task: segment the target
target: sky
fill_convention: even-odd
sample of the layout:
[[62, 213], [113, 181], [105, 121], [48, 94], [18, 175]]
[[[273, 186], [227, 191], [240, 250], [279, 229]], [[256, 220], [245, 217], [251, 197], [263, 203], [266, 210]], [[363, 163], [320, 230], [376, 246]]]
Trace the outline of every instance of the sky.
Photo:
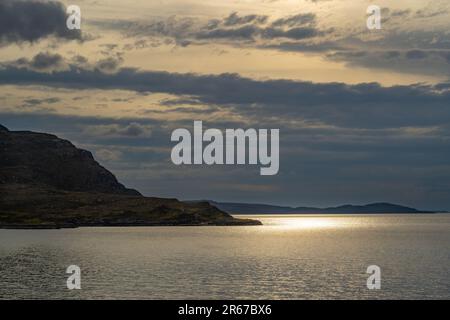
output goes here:
[[[351, 203], [392, 202], [425, 209], [450, 210], [450, 2], [446, 0], [226, 0], [81, 0], [59, 1], [0, 0], [0, 123], [12, 130], [28, 130], [52, 133], [90, 151], [101, 164], [113, 172], [121, 182], [149, 196], [177, 198], [184, 200], [201, 199], [234, 202], [252, 202], [298, 206], [329, 206]], [[274, 176], [260, 176], [258, 166], [176, 166], [170, 161], [172, 131], [177, 128], [191, 129], [195, 120], [200, 120], [209, 128], [251, 128], [280, 129], [280, 172]], [[374, 4], [381, 8], [382, 29], [370, 31], [366, 25], [368, 6]], [[69, 30], [66, 26], [66, 8], [77, 4], [81, 10], [81, 30]]]

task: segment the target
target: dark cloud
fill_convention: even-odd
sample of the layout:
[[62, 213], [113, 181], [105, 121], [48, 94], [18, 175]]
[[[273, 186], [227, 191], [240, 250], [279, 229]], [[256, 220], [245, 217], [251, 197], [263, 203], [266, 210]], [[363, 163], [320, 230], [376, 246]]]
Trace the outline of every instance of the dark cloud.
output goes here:
[[267, 28], [262, 31], [262, 37], [267, 39], [282, 38], [286, 38], [296, 40], [306, 39], [316, 37], [323, 34], [323, 32], [316, 29], [312, 27], [297, 27], [285, 30], [278, 28]]
[[351, 66], [356, 66], [374, 69], [381, 69], [405, 73], [418, 74], [423, 74], [433, 76], [450, 76], [449, 60], [450, 50], [436, 50], [432, 49], [428, 50], [419, 49], [409, 50], [372, 50], [354, 51], [342, 49], [336, 50], [330, 53], [326, 53], [326, 58], [330, 60], [344, 62]]
[[259, 15], [251, 14], [253, 15], [239, 16], [238, 12], [234, 12], [224, 19], [223, 24], [226, 26], [232, 26], [245, 24], [252, 23], [258, 24], [262, 24], [266, 23], [269, 17], [265, 15]]
[[270, 39], [271, 40], [280, 38], [284, 38], [296, 40], [306, 39], [320, 36], [333, 30], [324, 31], [315, 27], [316, 18], [315, 14], [311, 13], [299, 14], [280, 18], [270, 22], [269, 16], [252, 15], [240, 16], [236, 11], [222, 20], [218, 19], [210, 20], [207, 25], [192, 35], [196, 39], [215, 39], [244, 40], [256, 40], [256, 38]]
[[342, 50], [348, 51], [348, 49], [344, 46], [336, 42], [330, 41], [313, 42], [297, 41], [281, 41], [277, 43], [266, 44], [262, 44], [258, 46], [259, 48], [270, 49], [289, 52], [317, 53], [326, 53], [331, 51]]
[[384, 25], [389, 23], [390, 24], [394, 24], [403, 21], [410, 16], [412, 12], [411, 9], [395, 10], [390, 9], [390, 8], [386, 7], [382, 8], [382, 24]]
[[41, 52], [34, 56], [31, 60], [26, 58], [21, 58], [10, 63], [10, 66], [14, 66], [21, 69], [27, 69], [35, 71], [46, 72], [67, 71], [73, 68], [79, 68], [85, 70], [97, 70], [102, 73], [112, 73], [116, 71], [124, 61], [121, 54], [112, 55], [112, 56], [101, 59], [91, 64], [86, 56], [76, 55], [69, 59], [65, 59], [61, 54], [54, 54], [47, 52]]
[[120, 58], [114, 57], [107, 57], [109, 58], [102, 59], [97, 62], [95, 66], [96, 68], [102, 72], [109, 73], [116, 71], [122, 63], [123, 59], [119, 57]]
[[102, 138], [107, 137], [107, 138], [116, 137], [151, 137], [151, 127], [137, 122], [132, 122], [128, 124], [110, 124], [90, 126], [85, 127], [84, 132], [90, 135]]
[[447, 8], [435, 9], [430, 9], [428, 6], [427, 8], [421, 9], [416, 11], [415, 16], [419, 18], [432, 18], [437, 16], [444, 15], [449, 13], [449, 11]]
[[56, 97], [52, 97], [52, 98], [39, 99], [35, 98], [31, 99], [26, 99], [22, 102], [24, 102], [23, 107], [30, 107], [39, 106], [43, 104], [45, 105], [50, 104], [54, 104], [61, 101], [61, 99]]
[[272, 24], [273, 27], [285, 27], [283, 26], [291, 27], [302, 26], [306, 24], [314, 24], [316, 21], [316, 15], [312, 13], [307, 13], [305, 14], [301, 13], [303, 14], [299, 14], [292, 16], [286, 17], [275, 20]]
[[12, 63], [14, 65], [20, 68], [27, 68], [31, 70], [51, 72], [65, 70], [69, 67], [66, 63], [64, 58], [59, 54], [54, 54], [47, 52], [41, 52], [35, 56], [30, 60], [25, 58], [21, 58]]
[[409, 9], [406, 9], [402, 10], [393, 10], [390, 14], [391, 16], [396, 17], [402, 17], [409, 16], [411, 14], [411, 10]]
[[33, 69], [40, 70], [45, 70], [53, 68], [62, 66], [64, 63], [62, 56], [58, 54], [42, 53], [40, 53], [34, 57], [30, 64]]
[[406, 58], [411, 59], [423, 59], [427, 57], [427, 53], [425, 51], [419, 50], [411, 50], [406, 53]]
[[0, 43], [5, 44], [12, 43], [31, 42], [35, 42], [43, 38], [52, 36], [64, 39], [72, 40], [76, 39], [81, 40], [81, 34], [80, 30], [69, 30], [66, 25], [66, 21], [67, 17], [64, 5], [56, 1], [46, 1], [6, 0], [0, 0]]
[[224, 29], [220, 28], [206, 31], [204, 32], [199, 32], [196, 36], [197, 39], [236, 39], [253, 40], [256, 35], [260, 33], [260, 29], [252, 25], [247, 25], [240, 27], [236, 28]]
[[[302, 39], [294, 39], [282, 41], [271, 41], [267, 43], [257, 43], [258, 48], [266, 48], [276, 50], [292, 52], [313, 53], [319, 54], [328, 59], [334, 61], [343, 62], [351, 66], [363, 67], [373, 69], [382, 69], [404, 73], [419, 74], [434, 76], [450, 76], [449, 62], [450, 44], [446, 31], [440, 30], [429, 31], [425, 30], [399, 30], [381, 33], [376, 39], [362, 39], [358, 33], [335, 38], [338, 31], [331, 29], [329, 30], [316, 30], [317, 34], [311, 29], [313, 37]], [[396, 14], [400, 17], [407, 14], [393, 11], [390, 15]]]
[[84, 65], [88, 64], [89, 61], [88, 58], [85, 57], [81, 55], [77, 55], [72, 58], [72, 62], [77, 65]]
[[200, 32], [196, 36], [197, 39], [217, 39], [240, 40], [249, 40], [254, 41], [258, 38], [273, 40], [276, 39], [283, 39], [302, 40], [322, 36], [333, 31], [332, 29], [326, 30], [326, 31], [318, 29], [314, 27], [296, 27], [288, 29], [269, 27], [262, 28], [252, 25], [247, 25], [237, 28], [221, 28]]
[[175, 99], [167, 99], [160, 101], [160, 104], [166, 106], [170, 106], [189, 105], [198, 105], [203, 104], [202, 102], [196, 99], [192, 98], [179, 98]]
[[391, 50], [391, 51], [384, 52], [383, 54], [386, 59], [390, 59], [399, 58], [401, 55], [402, 54], [398, 51]]
[[[109, 29], [119, 30], [129, 37], [152, 37], [156, 36], [169, 37], [175, 39], [184, 39], [197, 30], [200, 25], [197, 19], [173, 16], [166, 19], [147, 22], [147, 21], [116, 20], [105, 20], [91, 21], [90, 23], [101, 28], [111, 30]], [[134, 44], [138, 47], [138, 42]], [[148, 46], [147, 42], [144, 46]], [[137, 40], [141, 41], [142, 39]]]
[[315, 26], [316, 18], [315, 14], [309, 13], [305, 13], [279, 18], [272, 21], [269, 16], [253, 14], [247, 15], [241, 15], [235, 11], [229, 15], [220, 19], [211, 19], [205, 22], [199, 19], [171, 17], [167, 19], [163, 20], [149, 22], [123, 21], [95, 21], [94, 24], [103, 28], [112, 28], [122, 30], [127, 36], [134, 37], [141, 37], [145, 36], [152, 37], [156, 36], [173, 38], [176, 44], [182, 46], [186, 46], [197, 43], [201, 44], [205, 41], [213, 41], [214, 39], [222, 41], [254, 41], [264, 39], [269, 40], [278, 39], [293, 39], [297, 40], [311, 38], [325, 35], [333, 30], [321, 30]]

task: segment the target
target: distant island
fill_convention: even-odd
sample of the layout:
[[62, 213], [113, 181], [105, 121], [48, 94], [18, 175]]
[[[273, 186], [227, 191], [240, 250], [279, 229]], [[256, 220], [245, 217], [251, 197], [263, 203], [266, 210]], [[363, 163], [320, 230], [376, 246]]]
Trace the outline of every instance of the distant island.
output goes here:
[[0, 228], [25, 229], [70, 228], [89, 226], [151, 226], [260, 225], [259, 221], [248, 219], [238, 219], [206, 202], [187, 203], [172, 199], [165, 199], [142, 196], [138, 191], [127, 188], [118, 182], [115, 176], [97, 162], [89, 151], [78, 149], [70, 142], [49, 134], [26, 131], [10, 131], [5, 127], [0, 125]]
[[416, 213], [437, 213], [433, 211], [426, 211], [389, 203], [376, 203], [365, 205], [345, 205], [334, 207], [323, 208], [305, 207], [292, 207], [271, 205], [259, 204], [237, 203], [224, 203], [212, 201], [206, 201], [222, 210], [231, 214], [358, 214], [391, 214], [395, 213], [399, 214]]

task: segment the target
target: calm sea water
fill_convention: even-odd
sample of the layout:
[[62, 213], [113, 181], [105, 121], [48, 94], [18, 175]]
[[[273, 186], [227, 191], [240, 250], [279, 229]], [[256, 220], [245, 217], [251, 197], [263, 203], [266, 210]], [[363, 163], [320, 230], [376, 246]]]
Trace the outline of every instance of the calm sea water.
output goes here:
[[[30, 231], [0, 230], [0, 299], [9, 299], [230, 299], [429, 299], [450, 299], [450, 215], [393, 215], [387, 216], [365, 215], [338, 216], [334, 215], [254, 216], [263, 222], [265, 226], [249, 227], [84, 228], [69, 230], [36, 230]], [[82, 290], [69, 291], [66, 287], [66, 268], [70, 265], [79, 265], [82, 271]], [[366, 286], [368, 265], [378, 265], [382, 272], [382, 290], [368, 290]]]

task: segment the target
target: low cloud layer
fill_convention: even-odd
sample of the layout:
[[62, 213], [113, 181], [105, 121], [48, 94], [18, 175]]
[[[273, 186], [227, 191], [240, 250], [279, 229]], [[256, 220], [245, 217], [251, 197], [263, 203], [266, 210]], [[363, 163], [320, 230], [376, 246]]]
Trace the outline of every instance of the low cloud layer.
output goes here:
[[65, 7], [62, 3], [55, 1], [38, 1], [16, 0], [0, 0], [0, 44], [7, 45], [5, 44], [28, 42], [32, 43], [44, 38], [51, 37], [51, 36], [63, 39], [72, 40], [76, 39], [81, 41], [81, 32], [78, 30], [69, 30], [66, 25], [67, 16]]
[[251, 118], [257, 114], [258, 118], [267, 117], [289, 118], [296, 117], [305, 120], [329, 125], [362, 128], [417, 126], [425, 126], [450, 122], [448, 107], [450, 100], [450, 92], [444, 83], [436, 85], [418, 85], [384, 87], [376, 83], [352, 85], [341, 83], [316, 83], [288, 80], [258, 80], [242, 77], [236, 74], [207, 75], [174, 73], [155, 71], [142, 71], [131, 68], [119, 68], [113, 72], [105, 72], [98, 68], [98, 63], [90, 66], [69, 64], [67, 70], [48, 72], [36, 71], [33, 58], [28, 65], [19, 65], [15, 62], [2, 64], [0, 71], [0, 84], [24, 85], [35, 84], [61, 88], [78, 89], [102, 89], [109, 90], [118, 89], [144, 93], [163, 93], [187, 97], [208, 106], [219, 106]]
[[[430, 24], [433, 19], [450, 16], [450, 8], [448, 4], [442, 4], [426, 5], [419, 9], [411, 9], [407, 7], [403, 9], [382, 8], [382, 30], [368, 30], [364, 19], [355, 19], [355, 25], [331, 23], [333, 14], [325, 17], [315, 12], [301, 12], [279, 17], [269, 15], [232, 13], [224, 17], [205, 20], [200, 18], [177, 16], [166, 18], [156, 18], [152, 21], [113, 20], [105, 21], [94, 21], [93, 23], [106, 30], [118, 30], [128, 37], [138, 39], [135, 46], [129, 46], [139, 50], [144, 47], [137, 44], [147, 43], [157, 47], [171, 43], [179, 47], [186, 47], [196, 45], [227, 45], [240, 48], [277, 50], [285, 52], [316, 54], [332, 61], [342, 62], [348, 65], [372, 69], [381, 69], [404, 73], [435, 75], [442, 77], [450, 76], [449, 66], [450, 44], [448, 40], [448, 24]], [[400, 53], [393, 58], [392, 52]], [[414, 63], [409, 62], [416, 57]], [[362, 14], [366, 9], [362, 7]]]
[[113, 21], [98, 21], [93, 23], [105, 29], [116, 29], [122, 31], [129, 37], [167, 37], [173, 39], [179, 44], [203, 44], [207, 41], [220, 41], [232, 43], [236, 41], [248, 41], [255, 42], [259, 40], [264, 40], [269, 41], [279, 39], [284, 39], [299, 40], [316, 38], [331, 33], [333, 29], [322, 29], [316, 25], [316, 15], [312, 13], [301, 13], [280, 18], [274, 19], [266, 15], [241, 15], [237, 12], [233, 12], [228, 16], [218, 19], [218, 18], [205, 21], [194, 18], [172, 17], [148, 22], [119, 20]]

